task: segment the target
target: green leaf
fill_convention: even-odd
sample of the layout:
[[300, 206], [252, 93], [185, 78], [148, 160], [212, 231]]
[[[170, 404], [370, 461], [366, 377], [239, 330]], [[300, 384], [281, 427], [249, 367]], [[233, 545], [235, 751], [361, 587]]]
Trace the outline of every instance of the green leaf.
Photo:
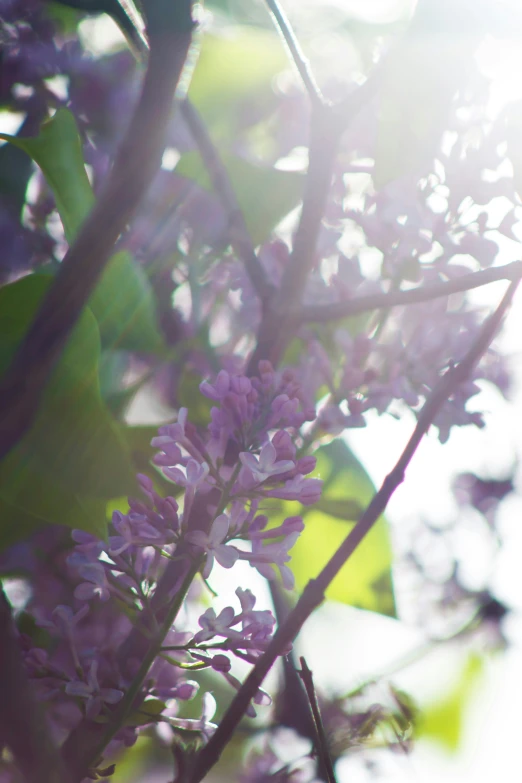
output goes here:
[[[374, 495], [374, 488], [365, 470], [344, 441], [336, 440], [316, 450], [317, 468], [315, 475], [323, 479], [324, 483], [321, 505], [302, 509], [305, 528], [291, 552], [290, 566], [296, 578], [297, 587], [302, 590], [308, 581], [316, 576], [349, 532], [351, 525], [346, 519], [353, 511], [353, 523]], [[395, 617], [395, 605], [391, 575], [392, 555], [388, 527], [385, 519], [381, 517], [334, 580], [326, 594], [328, 599]], [[289, 516], [296, 513], [292, 503], [284, 503], [284, 515]]]
[[432, 740], [451, 753], [455, 753], [459, 747], [462, 735], [462, 730], [469, 703], [474, 694], [483, 673], [484, 665], [484, 659], [475, 653], [471, 653], [468, 657], [458, 677], [456, 684], [438, 700], [430, 706], [421, 711], [418, 725], [417, 736]]
[[24, 459], [18, 450], [8, 456], [0, 465], [0, 551], [20, 540], [25, 539], [42, 526], [56, 524], [84, 530], [102, 539], [107, 537], [107, 524], [104, 500], [74, 494], [60, 482], [45, 474], [41, 469], [37, 459], [29, 457]]
[[235, 26], [233, 35], [219, 36], [206, 33], [203, 38], [199, 58], [191, 80], [188, 95], [212, 129], [213, 134], [229, 136], [231, 131], [244, 115], [244, 100], [255, 100], [257, 108], [264, 103], [269, 104], [273, 94], [272, 84], [274, 77], [289, 64], [282, 45], [276, 33], [247, 26]]
[[161, 715], [161, 713], [166, 709], [166, 703], [158, 699], [149, 699], [144, 701], [140, 708], [132, 712], [125, 721], [125, 725], [130, 726], [137, 726], [149, 724], [153, 720]]
[[[221, 159], [228, 173], [239, 206], [243, 214], [253, 245], [257, 246], [267, 239], [277, 224], [293, 209], [299, 204], [302, 198], [304, 177], [301, 173], [284, 171], [255, 165], [229, 153], [220, 153]], [[175, 169], [176, 174], [191, 180], [210, 192], [214, 191], [206, 168], [198, 152], [191, 152], [182, 156]]]
[[[126, 251], [115, 254], [108, 264], [100, 281], [90, 299], [89, 306], [98, 320], [103, 347], [162, 354], [166, 349], [156, 321], [154, 295], [148, 279], [141, 266]], [[68, 110], [59, 109], [51, 119], [42, 125], [39, 137], [22, 138], [0, 134], [0, 138], [4, 138], [29, 154], [41, 169], [54, 195], [67, 241], [71, 243], [94, 203], [94, 196], [85, 170], [81, 141], [74, 117]]]
[[82, 11], [59, 2], [48, 1], [46, 4], [46, 10], [47, 14], [60, 31], [62, 35], [75, 35], [76, 29], [84, 14]]
[[[115, 422], [101, 399], [98, 380], [98, 363], [100, 352], [99, 336], [96, 321], [87, 308], [82, 314], [49, 381], [32, 428], [15, 450], [19, 465], [31, 464], [31, 470], [38, 470], [44, 478], [60, 481], [70, 493], [107, 499], [135, 491], [134, 472], [125, 443]], [[31, 275], [0, 289], [0, 372], [5, 372], [19, 342], [32, 320], [37, 306], [52, 278], [42, 275]], [[0, 468], [8, 470], [3, 462]]]
[[422, 174], [427, 173], [438, 148], [443, 133], [446, 129], [453, 99], [466, 80], [470, 65], [473, 61], [473, 51], [480, 39], [479, 29], [473, 29], [466, 18], [451, 0], [427, 0], [418, 4], [415, 15], [404, 36], [398, 40], [384, 62], [383, 81], [380, 93], [380, 107], [373, 179], [377, 189], [403, 175], [418, 172]]
[[24, 151], [37, 163], [54, 195], [58, 211], [62, 220], [67, 240], [70, 244], [95, 201], [84, 165], [81, 142], [74, 117], [67, 109], [59, 109], [50, 120], [42, 124], [38, 137], [18, 137], [0, 133], [0, 138], [8, 141]]
[[156, 321], [154, 295], [147, 276], [139, 263], [134, 260], [128, 252], [122, 251], [115, 254], [108, 263], [101, 281], [96, 288], [89, 301], [89, 306], [97, 318], [103, 347], [115, 349], [162, 354], [167, 350]]
[[10, 207], [13, 213], [20, 217], [25, 201], [25, 196], [29, 180], [31, 176], [33, 167], [30, 157], [19, 148], [10, 144], [5, 144], [0, 149], [0, 194], [2, 194], [2, 201]]

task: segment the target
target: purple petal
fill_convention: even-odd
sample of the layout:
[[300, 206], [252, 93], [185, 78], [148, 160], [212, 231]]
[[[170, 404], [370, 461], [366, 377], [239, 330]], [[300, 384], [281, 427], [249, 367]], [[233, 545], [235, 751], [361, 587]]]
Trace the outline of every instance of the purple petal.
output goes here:
[[84, 698], [88, 698], [91, 696], [92, 692], [91, 688], [85, 683], [80, 681], [74, 681], [68, 683], [65, 688], [65, 692], [69, 695]]
[[211, 528], [209, 538], [209, 544], [214, 545], [219, 544], [223, 541], [227, 534], [229, 529], [229, 517], [225, 514], [220, 514], [214, 521]]
[[100, 691], [100, 697], [102, 701], [110, 704], [114, 704], [119, 702], [122, 698], [124, 694], [122, 690], [110, 688], [101, 688]]
[[238, 560], [239, 554], [238, 550], [231, 546], [223, 545], [218, 545], [214, 550], [215, 557], [219, 564], [225, 568], [231, 568], [236, 562]]

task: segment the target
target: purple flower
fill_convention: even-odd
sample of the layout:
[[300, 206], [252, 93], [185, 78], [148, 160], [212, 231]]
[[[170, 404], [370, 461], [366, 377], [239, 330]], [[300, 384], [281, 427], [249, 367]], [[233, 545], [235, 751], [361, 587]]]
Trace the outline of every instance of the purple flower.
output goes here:
[[202, 548], [207, 553], [207, 558], [203, 572], [203, 576], [206, 580], [210, 574], [213, 566], [214, 558], [225, 568], [231, 568], [237, 560], [239, 556], [238, 550], [231, 546], [221, 543], [226, 539], [229, 528], [229, 517], [225, 514], [221, 514], [213, 522], [209, 533], [207, 534], [202, 531], [192, 531], [186, 534], [186, 540], [193, 544]]
[[110, 592], [105, 569], [101, 563], [84, 563], [78, 567], [78, 573], [86, 581], [79, 584], [74, 591], [74, 595], [77, 599], [87, 601], [97, 597], [103, 602], [107, 601], [110, 597]]
[[218, 374], [214, 384], [211, 384], [206, 381], [202, 382], [199, 388], [202, 394], [214, 401], [221, 402], [230, 389], [230, 378], [229, 373], [222, 369]]
[[296, 532], [301, 533], [305, 526], [301, 516], [287, 517], [280, 526], [266, 530], [262, 529], [255, 529], [251, 528], [250, 537], [252, 540], [257, 539], [265, 539], [276, 538], [280, 536], [288, 536], [288, 535]]
[[217, 654], [212, 657], [211, 666], [213, 670], [221, 673], [230, 671], [231, 663], [228, 657], [223, 654]]
[[264, 545], [262, 541], [257, 538], [252, 541], [252, 553], [240, 552], [240, 558], [248, 561], [252, 567], [256, 568], [262, 576], [269, 580], [273, 580], [277, 577], [273, 566], [277, 566], [280, 572], [283, 584], [286, 589], [293, 589], [295, 580], [293, 574], [286, 564], [291, 559], [287, 551], [292, 548], [299, 536], [299, 532], [295, 531], [288, 535], [280, 542]]
[[288, 500], [295, 500], [306, 506], [315, 504], [320, 498], [322, 490], [323, 481], [315, 478], [304, 478], [300, 473], [293, 478], [285, 482], [285, 487], [268, 490], [263, 493], [268, 497], [273, 497]]
[[180, 681], [172, 690], [170, 697], [185, 701], [189, 701], [193, 699], [199, 690], [200, 684], [192, 680], [185, 681]]
[[111, 556], [115, 556], [120, 555], [130, 547], [160, 546], [164, 542], [164, 538], [158, 530], [148, 523], [144, 516], [132, 512], [128, 515], [124, 515], [118, 511], [113, 512], [112, 522], [113, 526], [120, 535], [110, 537], [110, 548], [108, 551]]
[[185, 475], [179, 468], [173, 467], [171, 468], [167, 467], [163, 469], [164, 475], [180, 486], [195, 488], [206, 478], [209, 472], [209, 467], [206, 462], [200, 463], [192, 458], [188, 460]]
[[230, 639], [242, 640], [243, 636], [240, 632], [230, 627], [236, 624], [238, 620], [232, 607], [227, 607], [222, 610], [218, 616], [212, 608], [207, 609], [200, 617], [198, 621], [202, 629], [195, 635], [194, 640], [196, 644], [206, 641], [216, 636], [221, 636]]
[[74, 529], [71, 533], [72, 539], [76, 542], [75, 551], [83, 553], [89, 561], [90, 560], [97, 561], [99, 556], [104, 548], [104, 543], [94, 536], [82, 530]]
[[248, 478], [252, 477], [256, 483], [262, 483], [272, 476], [284, 473], [295, 468], [295, 463], [291, 460], [277, 460], [277, 452], [273, 443], [269, 441], [262, 448], [259, 457], [247, 452], [240, 453], [239, 457], [243, 466], [246, 470]]
[[92, 719], [98, 716], [104, 704], [115, 704], [119, 702], [124, 694], [122, 690], [111, 688], [101, 688], [97, 678], [98, 661], [93, 661], [85, 681], [80, 680], [70, 682], [65, 686], [65, 691], [68, 695], [85, 699], [85, 711], [86, 717]]

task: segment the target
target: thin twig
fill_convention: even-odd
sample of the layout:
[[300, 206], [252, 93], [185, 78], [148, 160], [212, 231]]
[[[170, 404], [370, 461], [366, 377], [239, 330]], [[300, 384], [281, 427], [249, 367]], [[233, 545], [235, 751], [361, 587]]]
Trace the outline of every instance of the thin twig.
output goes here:
[[301, 669], [298, 673], [302, 680], [308, 697], [314, 721], [316, 733], [316, 749], [323, 767], [326, 773], [328, 783], [336, 783], [336, 778], [329, 750], [325, 731], [314, 687], [312, 672], [309, 668], [304, 657], [300, 656]]
[[67, 783], [70, 779], [48, 732], [44, 714], [34, 697], [34, 693], [21, 658], [21, 651], [18, 634], [11, 613], [11, 608], [1, 586], [0, 588], [0, 749], [5, 745], [11, 752], [26, 783]]
[[246, 711], [248, 706], [274, 662], [288, 644], [293, 641], [312, 612], [323, 602], [326, 589], [382, 514], [394, 492], [404, 480], [406, 470], [421, 441], [445, 403], [456, 391], [460, 384], [467, 379], [476, 363], [487, 349], [495, 335], [510, 304], [520, 280], [512, 282], [498, 307], [486, 322], [464, 359], [445, 373], [437, 384], [420, 412], [415, 429], [398, 461], [377, 492], [357, 523], [317, 577], [309, 581], [296, 605], [283, 625], [278, 629], [266, 651], [258, 661], [237, 693], [221, 721], [215, 733], [198, 757], [191, 783], [199, 783], [218, 760]]
[[248, 369], [249, 374], [256, 374], [260, 359], [269, 359], [274, 364], [278, 363], [289, 340], [293, 334], [294, 323], [292, 314], [300, 305], [309, 274], [316, 260], [317, 244], [330, 187], [340, 134], [337, 125], [332, 120], [332, 113], [329, 107], [323, 106], [312, 114], [311, 126], [310, 157], [299, 224], [295, 234], [292, 251], [283, 275], [280, 287], [260, 325], [257, 344]]
[[259, 330], [256, 348], [250, 360], [247, 372], [251, 374], [257, 373], [259, 360], [268, 358], [274, 365], [279, 362], [290, 339], [294, 336], [303, 295], [308, 278], [316, 260], [318, 242], [327, 201], [339, 143], [344, 132], [362, 109], [375, 94], [381, 79], [381, 65], [363, 85], [357, 88], [338, 106], [315, 104], [312, 110], [309, 152], [309, 163], [299, 224], [294, 239], [292, 252], [284, 273], [279, 290], [266, 310]]
[[243, 263], [252, 283], [262, 302], [266, 302], [274, 293], [273, 287], [269, 282], [265, 271], [256, 254], [241, 210], [238, 204], [228, 173], [210, 136], [204, 122], [196, 108], [189, 100], [185, 99], [181, 104], [181, 111], [200, 153], [216, 193], [219, 197], [227, 213], [229, 224], [229, 237], [232, 248]]
[[279, 4], [278, 0], [266, 0], [267, 5], [274, 18], [276, 26], [283, 38], [288, 48], [292, 60], [295, 65], [311, 101], [313, 106], [319, 106], [324, 105], [325, 101], [318, 85], [315, 79], [308, 60], [305, 56], [297, 39], [290, 23], [285, 13]]
[[370, 311], [424, 302], [443, 297], [456, 293], [468, 291], [500, 280], [514, 280], [521, 276], [522, 270], [522, 261], [517, 261], [504, 265], [464, 275], [446, 282], [437, 283], [415, 288], [352, 298], [345, 301], [331, 303], [327, 305], [306, 306], [294, 315], [297, 323], [319, 322], [323, 323], [338, 320]]
[[[109, 259], [116, 241], [135, 211], [160, 166], [164, 145], [165, 129], [171, 113], [173, 95], [182, 72], [192, 36], [191, 0], [183, 0], [173, 6], [172, 17], [176, 21], [169, 23], [168, 13], [163, 27], [155, 22], [152, 30], [149, 22], [150, 55], [141, 94], [126, 135], [119, 149], [105, 188], [63, 260], [60, 269], [0, 385], [0, 460], [12, 449], [33, 423], [46, 384], [68, 338]], [[159, 17], [162, 12], [149, 1], [149, 9]]]

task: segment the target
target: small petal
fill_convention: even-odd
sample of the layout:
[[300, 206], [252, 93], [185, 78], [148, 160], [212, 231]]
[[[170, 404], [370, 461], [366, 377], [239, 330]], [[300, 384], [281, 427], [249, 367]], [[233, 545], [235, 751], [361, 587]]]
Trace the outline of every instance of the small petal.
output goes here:
[[214, 550], [215, 557], [219, 564], [225, 568], [229, 569], [235, 564], [239, 557], [239, 554], [238, 550], [231, 546], [223, 545], [218, 545]]

